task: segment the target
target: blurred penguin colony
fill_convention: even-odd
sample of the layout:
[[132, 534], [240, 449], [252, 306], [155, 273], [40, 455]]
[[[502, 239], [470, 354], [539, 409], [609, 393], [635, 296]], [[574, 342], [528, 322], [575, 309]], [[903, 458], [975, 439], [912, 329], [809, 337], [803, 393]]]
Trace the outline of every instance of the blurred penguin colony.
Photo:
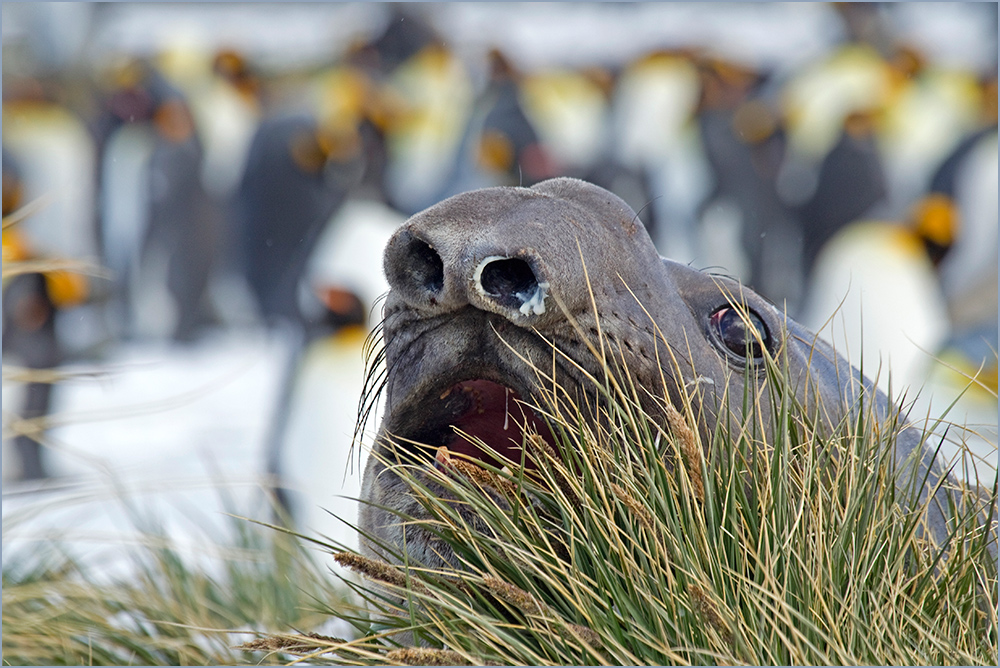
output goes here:
[[[978, 378], [969, 393], [981, 392], [996, 418], [998, 295], [996, 4], [913, 6], [907, 4], [727, 5], [423, 5], [143, 6], [112, 4], [73, 9], [40, 4], [4, 5], [3, 118], [4, 361], [44, 369], [68, 360], [99, 359], [122, 340], [151, 339], [192, 342], [211, 329], [264, 326], [290, 332], [300, 351], [319, 336], [368, 326], [382, 291], [381, 247], [395, 226], [420, 209], [461, 191], [495, 185], [526, 185], [561, 174], [583, 178], [617, 193], [635, 209], [662, 254], [697, 267], [735, 276], [832, 341], [871, 377], [891, 363], [895, 388], [924, 385], [936, 372]], [[297, 25], [310, 35], [329, 28], [321, 54], [274, 56]], [[57, 270], [64, 259], [85, 260], [108, 270], [106, 275], [82, 277]], [[47, 412], [49, 384], [28, 391], [23, 416]], [[43, 474], [27, 439], [20, 449], [26, 478]], [[754, 40], [727, 40], [712, 22], [757, 31]], [[925, 44], [911, 27], [921, 16], [939, 40]], [[8, 272], [8, 262], [42, 260], [34, 273]], [[979, 47], [985, 57], [954, 59], [942, 41], [964, 54]], [[540, 56], [523, 45], [562, 44]]]

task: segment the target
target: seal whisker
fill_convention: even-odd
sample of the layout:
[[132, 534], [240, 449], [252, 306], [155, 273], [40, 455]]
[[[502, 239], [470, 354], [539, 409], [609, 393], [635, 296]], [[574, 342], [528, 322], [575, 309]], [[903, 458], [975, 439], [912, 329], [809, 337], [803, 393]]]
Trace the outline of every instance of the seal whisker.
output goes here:
[[658, 200], [662, 199], [663, 195], [658, 195], [646, 201], [646, 203], [636, 211], [631, 221], [633, 225], [639, 220], [642, 212], [648, 207]]

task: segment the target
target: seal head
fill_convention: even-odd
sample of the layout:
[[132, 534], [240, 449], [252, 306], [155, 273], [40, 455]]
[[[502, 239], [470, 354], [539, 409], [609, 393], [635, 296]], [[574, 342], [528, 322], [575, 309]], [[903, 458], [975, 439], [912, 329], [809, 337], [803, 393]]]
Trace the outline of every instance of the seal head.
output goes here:
[[[740, 411], [745, 390], [767, 402], [766, 393], [754, 392], [765, 380], [761, 362], [765, 351], [788, 361], [793, 389], [803, 406], [825, 409], [827, 422], [834, 425], [850, 407], [871, 407], [883, 417], [893, 410], [886, 398], [826, 345], [763, 298], [730, 279], [710, 275], [660, 257], [634, 212], [618, 196], [577, 179], [557, 178], [527, 188], [491, 187], [454, 196], [412, 217], [389, 239], [383, 265], [391, 288], [384, 308], [385, 412], [363, 479], [360, 525], [365, 552], [392, 560], [378, 542], [430, 567], [444, 566], [453, 556], [420, 527], [405, 526], [400, 517], [426, 515], [406, 483], [394, 470], [394, 463], [434, 463], [438, 447], [503, 466], [474, 443], [476, 436], [510, 462], [524, 462], [520, 441], [526, 429], [551, 437], [532, 407], [543, 406], [544, 386], [554, 383], [587, 406], [587, 391], [604, 372], [595, 350], [604, 347], [650, 395], [642, 408], [654, 419], [664, 418], [664, 409], [653, 395], [666, 396], [678, 407], [685, 392], [693, 399], [700, 430], [710, 434], [724, 410]], [[901, 461], [920, 446], [918, 437], [899, 438], [895, 458]], [[931, 456], [919, 462], [926, 472], [933, 468]]]

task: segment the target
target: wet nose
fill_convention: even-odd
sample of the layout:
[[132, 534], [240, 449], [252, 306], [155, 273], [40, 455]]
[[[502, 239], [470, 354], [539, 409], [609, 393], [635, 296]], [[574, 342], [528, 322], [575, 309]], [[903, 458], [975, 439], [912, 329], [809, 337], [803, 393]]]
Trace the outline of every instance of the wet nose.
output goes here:
[[421, 237], [405, 226], [390, 239], [384, 255], [385, 272], [390, 286], [408, 305], [425, 311], [448, 312], [470, 305], [481, 310], [497, 313], [518, 324], [527, 324], [538, 319], [552, 306], [549, 297], [550, 283], [544, 279], [545, 269], [540, 258], [529, 250], [520, 250], [513, 254], [504, 253], [500, 248], [467, 243], [450, 246], [447, 241]]

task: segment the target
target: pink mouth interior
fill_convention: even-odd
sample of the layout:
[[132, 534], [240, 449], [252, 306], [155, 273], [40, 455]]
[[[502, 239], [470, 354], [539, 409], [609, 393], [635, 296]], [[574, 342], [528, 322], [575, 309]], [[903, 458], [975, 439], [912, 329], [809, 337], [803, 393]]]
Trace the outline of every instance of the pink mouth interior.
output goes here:
[[547, 425], [535, 416], [534, 412], [522, 404], [520, 395], [512, 389], [487, 380], [471, 380], [461, 382], [452, 387], [450, 392], [459, 392], [468, 394], [471, 400], [469, 409], [450, 424], [471, 438], [477, 437], [508, 461], [502, 462], [457, 432], [446, 445], [449, 452], [473, 458], [499, 468], [513, 464], [519, 466], [523, 462], [528, 468], [536, 468], [529, 456], [522, 456], [522, 447], [525, 431], [538, 433], [551, 445], [555, 442]]

